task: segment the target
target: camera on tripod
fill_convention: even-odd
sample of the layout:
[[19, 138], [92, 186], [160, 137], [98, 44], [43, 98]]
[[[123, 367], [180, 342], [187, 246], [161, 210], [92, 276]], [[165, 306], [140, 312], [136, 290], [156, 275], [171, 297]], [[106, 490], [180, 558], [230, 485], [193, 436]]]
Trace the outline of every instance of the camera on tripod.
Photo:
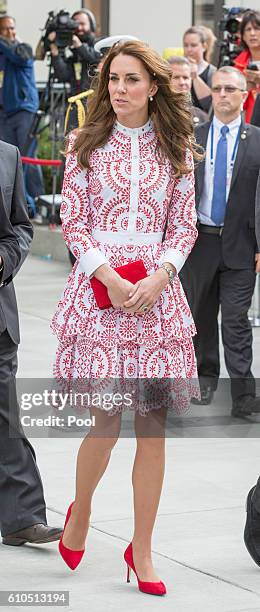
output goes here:
[[64, 10], [60, 10], [57, 14], [55, 11], [50, 11], [48, 14], [48, 18], [44, 28], [44, 33], [42, 39], [44, 46], [44, 50], [46, 54], [50, 49], [50, 42], [48, 38], [50, 33], [55, 32], [56, 34], [55, 42], [60, 52], [61, 52], [72, 44], [72, 38], [78, 28], [78, 21], [71, 19], [69, 12]]
[[229, 65], [233, 65], [235, 59], [242, 50], [240, 35], [240, 26], [243, 14], [246, 10], [239, 7], [233, 7], [229, 9], [224, 8], [224, 16], [219, 23], [219, 36], [220, 40], [218, 44], [220, 48], [220, 53], [218, 66]]
[[220, 22], [219, 24], [220, 28], [220, 31], [225, 31], [231, 36], [238, 34], [240, 30], [240, 20], [237, 16], [241, 14], [242, 9], [238, 7], [234, 7], [230, 9], [231, 10], [225, 9], [228, 12]]

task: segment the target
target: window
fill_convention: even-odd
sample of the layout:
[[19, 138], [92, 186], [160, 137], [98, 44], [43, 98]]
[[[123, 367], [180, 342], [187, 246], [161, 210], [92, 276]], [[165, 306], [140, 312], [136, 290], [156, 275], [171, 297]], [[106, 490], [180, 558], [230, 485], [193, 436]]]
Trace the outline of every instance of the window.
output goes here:
[[218, 24], [219, 20], [223, 17], [223, 0], [209, 0], [206, 2], [202, 0], [193, 0], [193, 25], [203, 25], [209, 27], [214, 31], [215, 35], [218, 35]]

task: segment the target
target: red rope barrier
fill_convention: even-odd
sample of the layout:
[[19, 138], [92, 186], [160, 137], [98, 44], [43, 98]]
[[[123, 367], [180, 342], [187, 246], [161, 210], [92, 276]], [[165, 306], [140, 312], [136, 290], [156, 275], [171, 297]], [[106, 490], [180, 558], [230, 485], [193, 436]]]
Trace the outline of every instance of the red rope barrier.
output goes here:
[[63, 162], [60, 160], [50, 160], [46, 159], [46, 160], [41, 159], [37, 159], [24, 156], [21, 157], [23, 163], [28, 164], [46, 166], [61, 166]]

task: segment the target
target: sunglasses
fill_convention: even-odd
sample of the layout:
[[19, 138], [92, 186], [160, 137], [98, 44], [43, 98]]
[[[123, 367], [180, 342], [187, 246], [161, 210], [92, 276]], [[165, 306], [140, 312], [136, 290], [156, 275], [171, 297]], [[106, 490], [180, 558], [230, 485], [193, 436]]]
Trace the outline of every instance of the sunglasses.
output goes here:
[[216, 86], [212, 86], [211, 90], [212, 90], [213, 93], [219, 93], [223, 90], [227, 93], [233, 93], [236, 91], [244, 91], [243, 89], [230, 85], [218, 85]]

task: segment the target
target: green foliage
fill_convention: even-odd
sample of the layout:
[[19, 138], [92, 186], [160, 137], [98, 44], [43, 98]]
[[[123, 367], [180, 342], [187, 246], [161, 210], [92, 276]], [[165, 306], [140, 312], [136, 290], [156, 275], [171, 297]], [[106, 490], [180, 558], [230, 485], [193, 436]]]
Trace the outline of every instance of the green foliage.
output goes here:
[[[52, 144], [50, 138], [49, 129], [47, 126], [41, 133], [38, 139], [38, 143], [37, 156], [42, 159], [52, 159]], [[49, 166], [43, 166], [42, 168], [44, 180], [45, 190], [45, 194], [52, 194], [52, 168]], [[61, 188], [61, 180], [58, 175], [57, 184], [57, 188], [56, 192], [59, 193]]]

